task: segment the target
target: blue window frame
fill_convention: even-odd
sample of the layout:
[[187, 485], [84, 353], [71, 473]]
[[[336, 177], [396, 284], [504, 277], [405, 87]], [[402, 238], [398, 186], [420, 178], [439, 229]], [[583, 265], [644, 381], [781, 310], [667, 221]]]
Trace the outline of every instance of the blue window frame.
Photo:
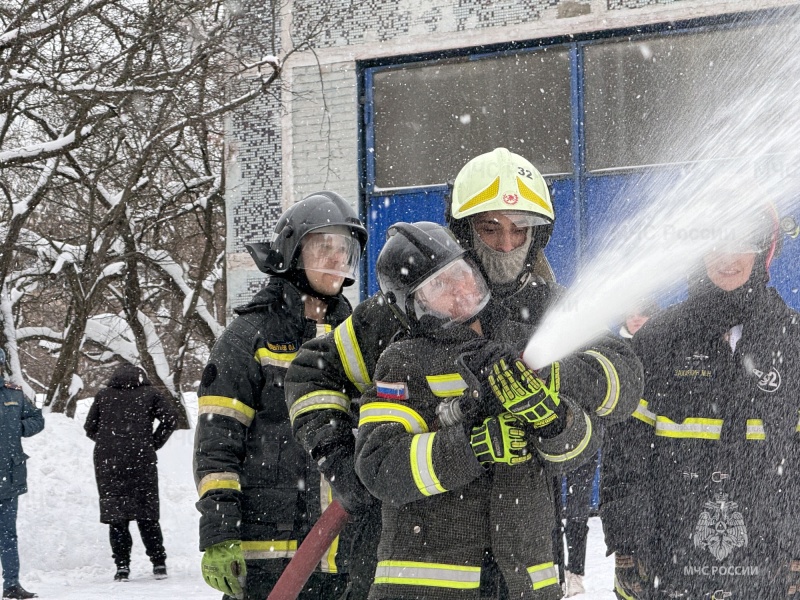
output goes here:
[[[687, 75], [680, 62], [703, 52], [714, 52], [714, 46], [727, 36], [746, 36], [755, 34], [723, 17], [712, 22], [654, 26], [646, 30], [616, 32], [580, 39], [537, 41], [526, 47], [467, 49], [444, 56], [409, 57], [382, 64], [359, 65], [364, 102], [362, 108], [362, 181], [365, 192], [364, 211], [369, 232], [363, 292], [371, 294], [378, 290], [373, 267], [389, 226], [396, 221], [432, 220], [444, 224], [446, 183], [470, 157], [502, 144], [530, 159], [542, 171], [550, 185], [557, 216], [555, 231], [545, 252], [561, 284], [570, 285], [582, 260], [590, 259], [597, 237], [615, 217], [608, 208], [618, 192], [650, 174], [681, 169], [681, 154], [658, 154], [658, 148], [635, 128], [654, 110], [666, 117], [679, 114], [714, 104], [713, 89], [707, 91], [702, 68]], [[556, 125], [534, 124], [527, 137], [547, 136], [546, 144], [564, 144], [568, 150], [545, 156], [534, 143], [501, 132], [492, 140], [493, 130], [481, 120], [480, 106], [470, 103], [475, 97], [492, 100], [491, 111], [504, 112], [504, 102], [522, 121], [504, 123], [508, 132], [526, 128], [526, 101], [532, 106], [545, 105], [555, 116]], [[415, 85], [429, 86], [433, 101], [428, 120], [416, 119], [424, 134], [411, 129], [398, 135], [409, 147], [381, 139], [388, 127], [376, 123], [375, 106], [381, 103], [382, 84], [396, 78], [398, 114], [409, 115], [389, 124], [396, 129], [414, 116]], [[772, 283], [792, 307], [800, 308], [797, 278], [791, 265], [800, 261], [800, 244], [784, 244], [784, 252], [772, 266]], [[683, 78], [674, 90], [658, 84], [665, 76], [657, 70], [671, 67], [667, 59], [654, 66], [649, 62], [652, 52], [671, 59]], [[454, 138], [446, 120], [466, 122], [483, 136], [468, 140], [463, 148]], [[553, 97], [541, 96], [525, 71], [547, 81]], [[450, 114], [459, 103], [448, 102], [447, 93], [450, 88], [471, 114]], [[536, 61], [551, 64], [557, 76], [537, 71]], [[627, 123], [617, 111], [623, 104], [635, 118]], [[463, 73], [475, 80], [474, 88], [461, 86]], [[608, 84], [608, 73], [600, 72], [605, 66], [617, 79]], [[513, 62], [524, 74], [515, 78]], [[552, 109], [554, 96], [564, 106]], [[410, 165], [403, 173], [391, 170]], [[693, 101], [702, 93], [703, 103]], [[621, 99], [614, 96], [631, 92]], [[430, 170], [428, 162], [438, 166]]]

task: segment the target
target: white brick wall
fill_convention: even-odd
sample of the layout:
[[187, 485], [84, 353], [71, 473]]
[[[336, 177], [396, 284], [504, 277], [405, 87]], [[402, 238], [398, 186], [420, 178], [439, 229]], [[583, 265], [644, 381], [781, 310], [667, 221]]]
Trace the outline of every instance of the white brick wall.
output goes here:
[[291, 102], [291, 162], [292, 180], [289, 189], [293, 202], [312, 192], [324, 189], [338, 193], [356, 205], [358, 188], [357, 157], [358, 129], [357, 116], [357, 83], [354, 63], [337, 63], [320, 68], [315, 65], [293, 69], [290, 88]]

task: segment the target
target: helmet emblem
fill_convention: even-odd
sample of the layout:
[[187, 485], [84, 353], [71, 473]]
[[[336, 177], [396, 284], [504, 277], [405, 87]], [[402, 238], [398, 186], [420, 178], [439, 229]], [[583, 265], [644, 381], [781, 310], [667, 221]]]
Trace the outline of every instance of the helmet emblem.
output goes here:
[[519, 201], [519, 197], [517, 194], [511, 193], [506, 193], [505, 195], [504, 193], [502, 198], [505, 203], [509, 205], [514, 205]]

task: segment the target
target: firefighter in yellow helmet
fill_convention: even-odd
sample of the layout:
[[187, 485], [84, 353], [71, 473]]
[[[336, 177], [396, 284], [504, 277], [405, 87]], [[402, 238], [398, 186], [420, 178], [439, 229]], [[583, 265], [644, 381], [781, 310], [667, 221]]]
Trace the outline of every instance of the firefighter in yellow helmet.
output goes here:
[[503, 148], [498, 148], [489, 153], [478, 156], [466, 164], [459, 173], [453, 185], [452, 198], [448, 213], [448, 225], [464, 248], [472, 251], [492, 285], [494, 294], [507, 295], [517, 291], [526, 275], [534, 272], [546, 280], [553, 282], [554, 278], [543, 252], [552, 233], [555, 213], [546, 182], [536, 168], [526, 159]]
[[[304, 344], [289, 368], [286, 377], [286, 397], [295, 438], [313, 455], [345, 506], [365, 506], [363, 532], [365, 545], [360, 559], [348, 569], [356, 596], [366, 594], [375, 572], [375, 555], [380, 519], [375, 505], [362, 500], [369, 495], [355, 474], [353, 466], [354, 439], [351, 432], [358, 422], [359, 406], [350, 399], [359, 398], [372, 383], [378, 357], [391, 342], [409, 335], [409, 328], [397, 317], [379, 293], [358, 304], [352, 316], [330, 334]], [[560, 293], [542, 252], [552, 232], [555, 215], [546, 182], [533, 165], [523, 157], [502, 147], [469, 160], [455, 179], [446, 223], [466, 252], [484, 274], [495, 302], [508, 312], [507, 322], [529, 330], [537, 325], [546, 309]], [[570, 358], [571, 368], [597, 381], [596, 393], [575, 399], [587, 412], [610, 423], [628, 417], [640, 399], [638, 384], [641, 366], [628, 347], [610, 336]], [[362, 567], [362, 577], [353, 576]]]

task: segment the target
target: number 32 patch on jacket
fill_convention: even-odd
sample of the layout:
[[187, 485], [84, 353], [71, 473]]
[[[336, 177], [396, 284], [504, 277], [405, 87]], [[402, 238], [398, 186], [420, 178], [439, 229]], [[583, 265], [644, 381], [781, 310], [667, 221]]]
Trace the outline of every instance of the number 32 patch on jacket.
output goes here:
[[398, 400], [404, 400], [409, 398], [407, 383], [394, 383], [377, 381], [375, 382], [377, 395], [380, 398]]

